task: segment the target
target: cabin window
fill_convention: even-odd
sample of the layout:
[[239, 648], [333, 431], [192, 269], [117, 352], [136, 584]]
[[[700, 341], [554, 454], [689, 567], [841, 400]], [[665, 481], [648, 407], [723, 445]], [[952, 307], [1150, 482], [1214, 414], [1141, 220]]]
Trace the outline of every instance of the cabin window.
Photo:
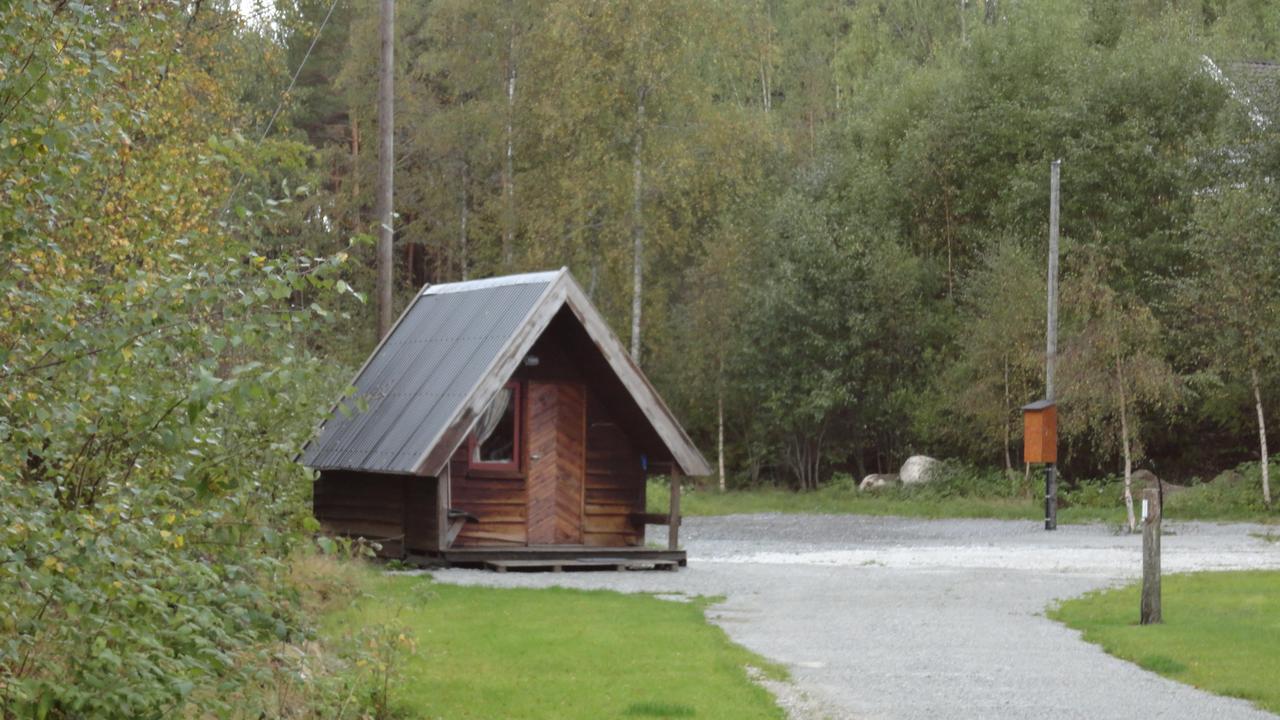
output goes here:
[[479, 419], [471, 442], [470, 461], [473, 466], [489, 469], [514, 470], [518, 469], [519, 447], [519, 384], [512, 382], [503, 387], [496, 395]]

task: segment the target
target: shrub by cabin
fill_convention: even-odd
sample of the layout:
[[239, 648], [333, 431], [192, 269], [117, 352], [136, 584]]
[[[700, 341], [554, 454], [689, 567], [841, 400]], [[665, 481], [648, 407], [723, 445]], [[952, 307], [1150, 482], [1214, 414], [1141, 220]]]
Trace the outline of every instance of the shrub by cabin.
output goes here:
[[643, 554], [645, 524], [669, 524], [671, 556], [684, 561], [675, 544], [678, 527], [678, 482], [669, 514], [645, 514], [647, 475], [709, 475], [708, 464], [569, 273], [562, 271], [426, 286], [357, 374], [354, 395], [341, 401], [303, 452], [302, 463], [316, 471], [313, 510], [325, 531], [378, 541], [386, 556], [435, 558], [451, 562], [531, 554], [588, 555], [604, 547], [611, 553]]

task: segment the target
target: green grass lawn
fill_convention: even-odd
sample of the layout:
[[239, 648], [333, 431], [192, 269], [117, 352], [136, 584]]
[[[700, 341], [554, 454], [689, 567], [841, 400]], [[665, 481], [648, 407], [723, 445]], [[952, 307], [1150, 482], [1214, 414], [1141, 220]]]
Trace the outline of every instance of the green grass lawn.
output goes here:
[[1280, 712], [1280, 571], [1218, 572], [1166, 576], [1163, 580], [1163, 625], [1138, 626], [1139, 589], [1136, 585], [1092, 593], [1065, 602], [1050, 611], [1049, 616], [1081, 631], [1085, 640], [1098, 644], [1107, 652], [1165, 676], [1219, 694], [1246, 699], [1269, 711]]
[[747, 664], [780, 678], [784, 671], [730, 642], [723, 632], [704, 620], [704, 602], [677, 603], [647, 596], [557, 589], [541, 590], [472, 588], [435, 584], [422, 577], [380, 577], [368, 580], [366, 595], [350, 606], [325, 616], [322, 633], [333, 639], [360, 629], [386, 624], [407, 629], [417, 641], [416, 651], [396, 657], [397, 676], [389, 693], [391, 707], [403, 718], [493, 719], [702, 718], [782, 718], [770, 694], [747, 679]]

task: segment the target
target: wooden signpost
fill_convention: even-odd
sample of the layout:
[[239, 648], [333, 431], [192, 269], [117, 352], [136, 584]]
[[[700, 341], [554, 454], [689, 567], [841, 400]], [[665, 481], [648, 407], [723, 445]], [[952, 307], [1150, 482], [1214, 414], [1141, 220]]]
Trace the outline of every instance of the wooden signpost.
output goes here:
[[1160, 490], [1158, 486], [1145, 488], [1142, 499], [1143, 522], [1143, 575], [1140, 614], [1140, 624], [1145, 625], [1162, 623], [1161, 594], [1161, 529], [1162, 511], [1160, 499]]

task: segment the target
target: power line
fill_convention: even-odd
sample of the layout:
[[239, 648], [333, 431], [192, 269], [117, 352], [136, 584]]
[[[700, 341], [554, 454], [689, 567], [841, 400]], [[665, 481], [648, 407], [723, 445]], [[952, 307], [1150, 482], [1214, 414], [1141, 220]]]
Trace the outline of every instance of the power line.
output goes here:
[[[282, 110], [312, 52], [316, 46], [339, 0], [332, 0], [328, 10], [298, 66], [295, 70], [287, 87], [282, 94], [279, 102], [268, 122], [255, 142], [254, 147], [258, 147], [269, 133]], [[222, 217], [228, 211], [246, 176], [245, 172], [241, 171], [240, 176], [219, 213], [218, 218]]]

